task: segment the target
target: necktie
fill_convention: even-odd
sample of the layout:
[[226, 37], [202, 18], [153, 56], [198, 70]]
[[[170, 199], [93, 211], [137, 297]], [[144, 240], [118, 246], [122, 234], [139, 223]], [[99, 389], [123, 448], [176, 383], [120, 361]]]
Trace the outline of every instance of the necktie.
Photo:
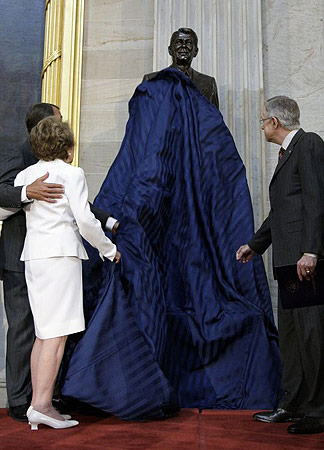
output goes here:
[[281, 147], [278, 154], [278, 164], [279, 162], [283, 156], [285, 152], [285, 149], [282, 147]]

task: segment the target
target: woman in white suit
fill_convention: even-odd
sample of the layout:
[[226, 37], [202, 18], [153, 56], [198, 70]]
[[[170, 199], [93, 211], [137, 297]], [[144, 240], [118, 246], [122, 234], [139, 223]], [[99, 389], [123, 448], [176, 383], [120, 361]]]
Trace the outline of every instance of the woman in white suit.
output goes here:
[[18, 174], [15, 181], [16, 186], [27, 185], [46, 172], [50, 173], [47, 182], [63, 184], [66, 192], [54, 203], [34, 201], [25, 206], [27, 231], [21, 260], [25, 262], [25, 273], [30, 304], [34, 319], [36, 337], [31, 356], [31, 368], [33, 391], [31, 405], [27, 412], [27, 416], [32, 429], [37, 429], [39, 422], [55, 428], [66, 428], [77, 425], [77, 421], [62, 416], [52, 407], [52, 396], [55, 382], [62, 358], [67, 335], [85, 330], [82, 291], [82, 271], [81, 260], [89, 258], [82, 243], [81, 236], [100, 251], [100, 255], [118, 263], [121, 259], [116, 247], [105, 235], [99, 222], [90, 211], [88, 200], [88, 191], [83, 169], [69, 165], [73, 161], [74, 147], [73, 133], [68, 124], [55, 117], [49, 117], [40, 121], [32, 130], [30, 136], [32, 148], [39, 161]]

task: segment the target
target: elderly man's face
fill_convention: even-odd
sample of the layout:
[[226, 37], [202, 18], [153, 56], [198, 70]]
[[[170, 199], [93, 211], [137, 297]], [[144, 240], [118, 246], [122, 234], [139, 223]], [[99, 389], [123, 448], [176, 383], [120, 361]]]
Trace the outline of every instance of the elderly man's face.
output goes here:
[[192, 60], [198, 53], [198, 48], [195, 46], [193, 38], [190, 34], [178, 33], [177, 37], [174, 39], [168, 49], [169, 53], [172, 58], [173, 62], [178, 65], [190, 65]]
[[274, 125], [274, 118], [270, 117], [265, 108], [263, 108], [261, 115], [261, 129], [264, 131], [265, 137], [268, 142], [275, 142], [274, 140], [275, 132], [276, 134], [276, 129]]

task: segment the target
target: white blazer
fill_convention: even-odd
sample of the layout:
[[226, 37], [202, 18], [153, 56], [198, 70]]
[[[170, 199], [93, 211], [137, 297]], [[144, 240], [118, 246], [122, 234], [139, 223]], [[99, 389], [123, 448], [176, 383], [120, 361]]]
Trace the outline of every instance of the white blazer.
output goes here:
[[57, 199], [55, 203], [35, 200], [25, 206], [27, 230], [23, 251], [21, 257], [22, 261], [61, 256], [73, 256], [83, 259], [89, 259], [82, 242], [81, 236], [107, 258], [113, 261], [117, 248], [105, 235], [100, 224], [91, 211], [88, 201], [88, 190], [83, 169], [72, 166], [59, 159], [49, 162], [41, 160], [17, 174], [14, 185], [19, 186], [31, 184], [36, 179], [48, 172], [49, 176], [46, 182], [64, 184], [65, 192], [62, 199]]

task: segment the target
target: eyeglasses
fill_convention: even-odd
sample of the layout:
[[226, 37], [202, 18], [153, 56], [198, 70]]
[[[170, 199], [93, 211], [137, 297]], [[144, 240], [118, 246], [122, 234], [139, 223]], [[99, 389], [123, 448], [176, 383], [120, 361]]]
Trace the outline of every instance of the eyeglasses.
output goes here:
[[261, 126], [262, 124], [263, 126], [264, 121], [271, 119], [273, 117], [269, 117], [262, 119], [262, 117], [259, 121]]

